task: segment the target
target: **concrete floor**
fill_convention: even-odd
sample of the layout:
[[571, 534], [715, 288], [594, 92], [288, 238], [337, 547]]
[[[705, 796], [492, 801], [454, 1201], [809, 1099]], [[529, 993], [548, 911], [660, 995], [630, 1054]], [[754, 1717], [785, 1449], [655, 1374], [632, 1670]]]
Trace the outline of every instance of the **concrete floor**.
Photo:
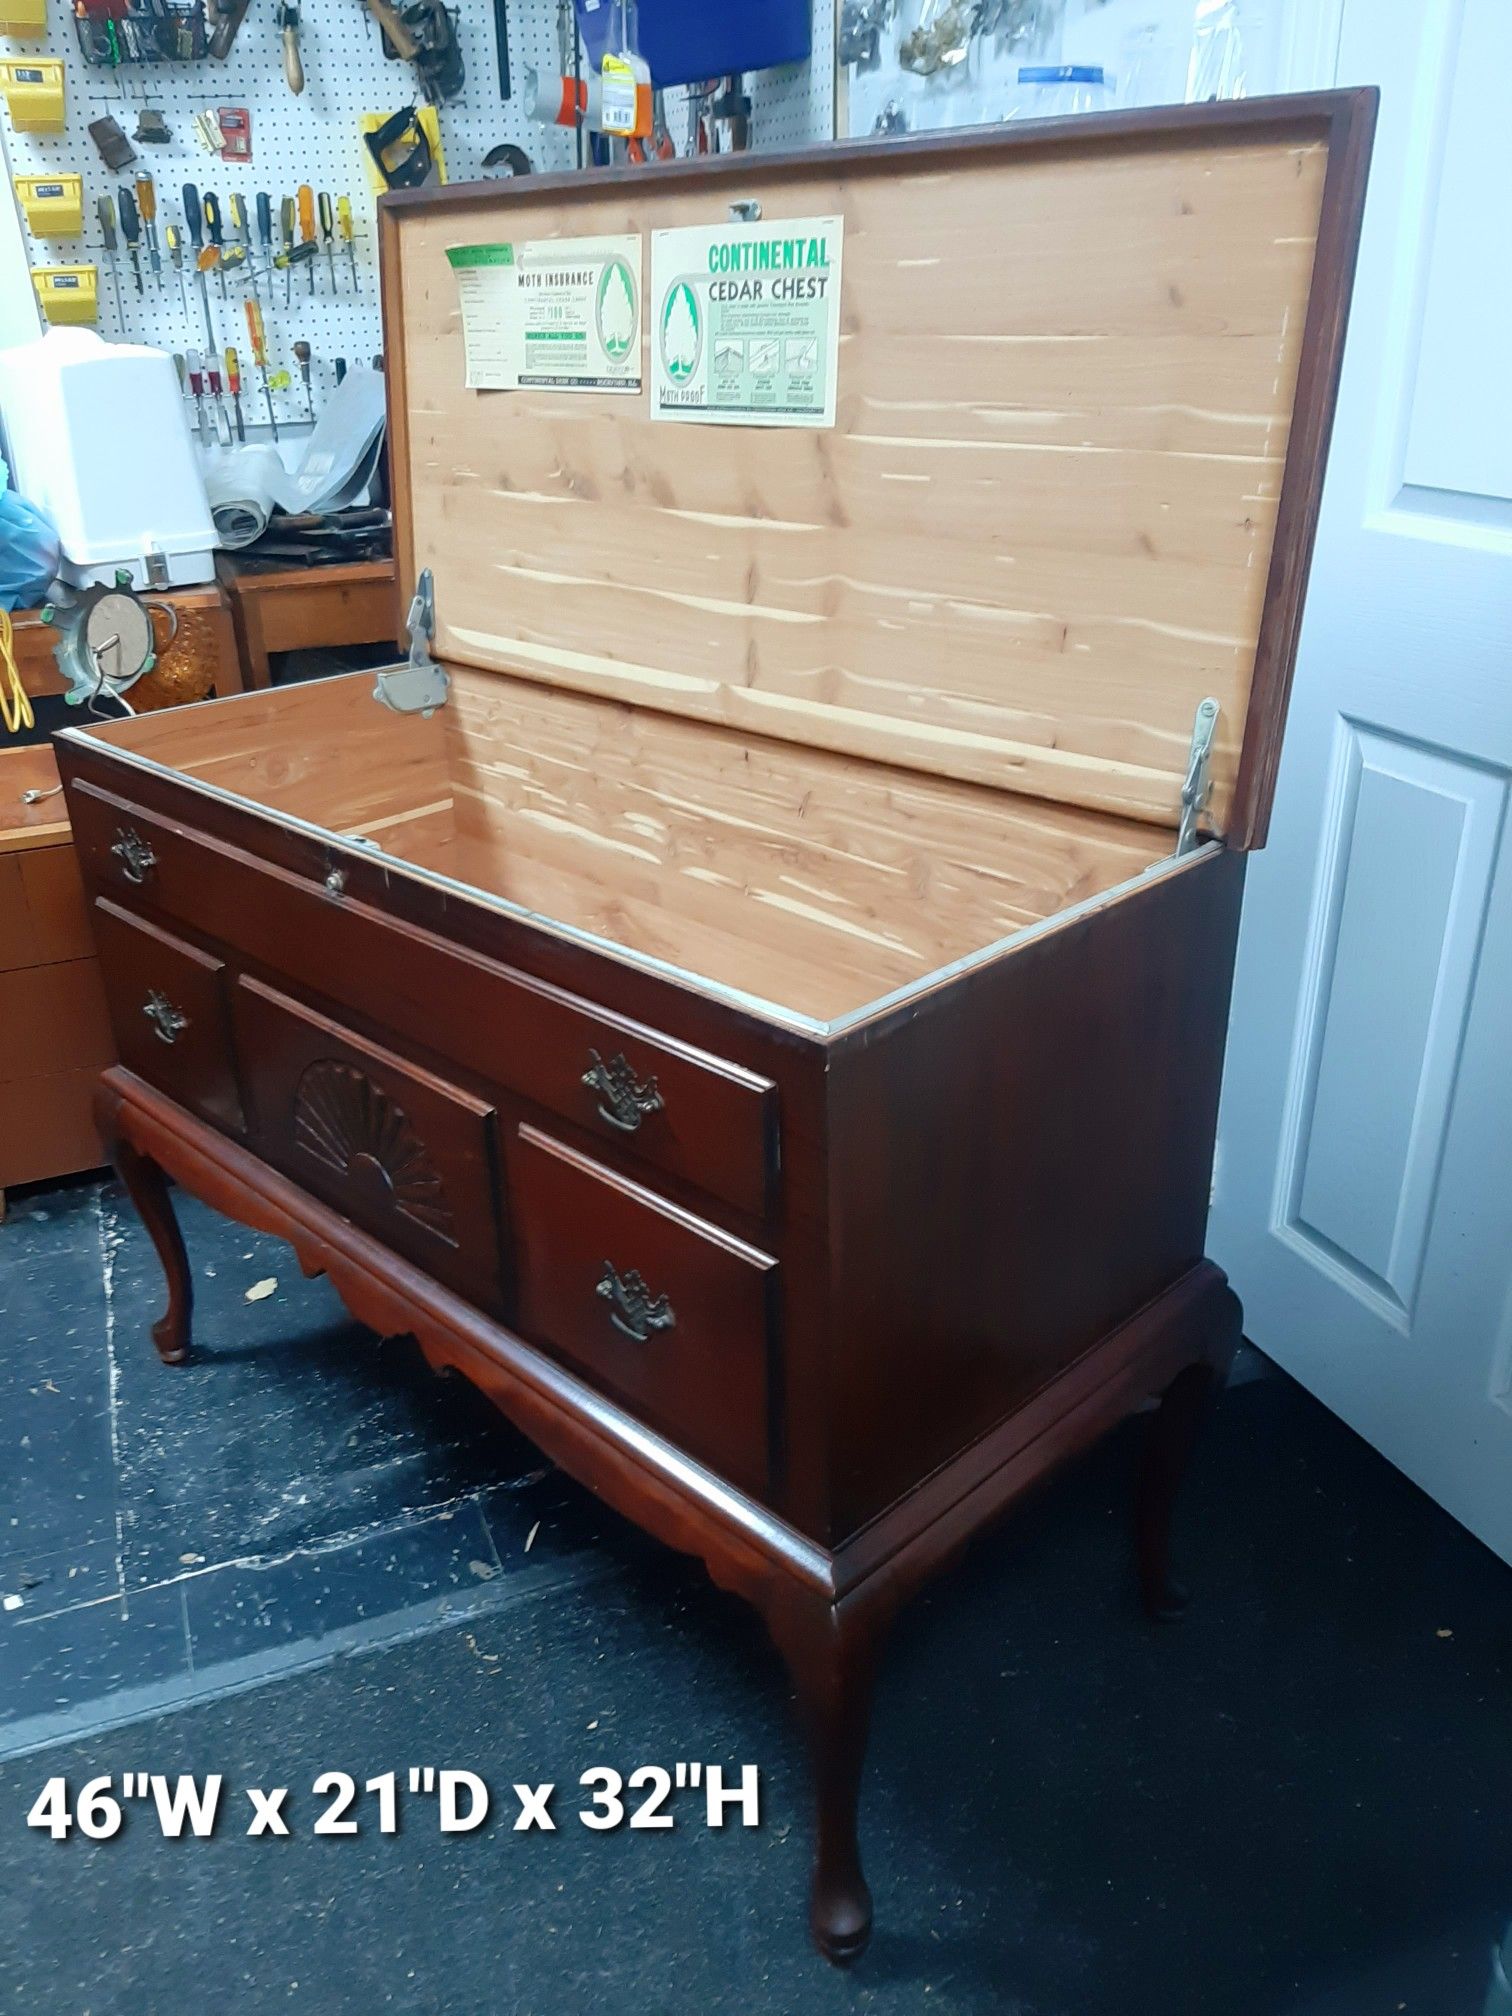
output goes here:
[[[462, 1383], [432, 1379], [410, 1344], [372, 1339], [276, 1245], [184, 1203], [202, 1346], [190, 1367], [162, 1369], [146, 1336], [161, 1293], [150, 1245], [113, 1184], [90, 1180], [15, 1197], [0, 1249], [0, 2008], [157, 2011], [213, 1995], [225, 2009], [386, 2007], [454, 2011], [1009, 2011], [1031, 2016], [1477, 2016], [1512, 1898], [1512, 1743], [1507, 1742], [1512, 1575], [1335, 1421], [1280, 1377], [1246, 1384], [1222, 1403], [1191, 1483], [1179, 1549], [1198, 1601], [1174, 1630], [1145, 1626], [1134, 1605], [1125, 1514], [1136, 1434], [1115, 1435], [913, 1608], [899, 1630], [880, 1689], [863, 1824], [879, 1932], [859, 1970], [837, 1977], [808, 1952], [802, 1923], [809, 1812], [783, 1677], [752, 1618], [554, 1472]], [[47, 1777], [221, 1771], [235, 1809], [211, 1839], [167, 1842], [139, 1810], [111, 1842], [51, 1841], [24, 1821]], [[682, 1793], [673, 1830], [590, 1832], [575, 1821], [582, 1770], [685, 1760], [760, 1768], [762, 1825], [711, 1833]], [[441, 1836], [423, 1797], [385, 1837], [366, 1801], [357, 1837], [313, 1839], [320, 1771], [369, 1776], [429, 1763], [478, 1771], [496, 1795], [492, 1819], [474, 1835]], [[247, 1785], [289, 1784], [292, 1841], [247, 1840]], [[516, 1834], [511, 1785], [558, 1782], [558, 1833]]]

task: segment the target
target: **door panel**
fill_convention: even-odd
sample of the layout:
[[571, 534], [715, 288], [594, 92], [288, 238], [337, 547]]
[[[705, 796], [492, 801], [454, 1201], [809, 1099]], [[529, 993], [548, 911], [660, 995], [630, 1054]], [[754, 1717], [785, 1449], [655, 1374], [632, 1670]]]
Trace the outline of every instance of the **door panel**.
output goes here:
[[1345, 0], [1337, 81], [1381, 85], [1381, 112], [1344, 378], [1270, 845], [1252, 866], [1241, 938], [1210, 1246], [1246, 1302], [1248, 1335], [1507, 1558], [1512, 1561], [1512, 931], [1506, 828], [1512, 753], [1512, 431], [1505, 344], [1512, 313], [1503, 193], [1512, 174], [1512, 126], [1497, 99], [1512, 59], [1512, 16], [1501, 0]]

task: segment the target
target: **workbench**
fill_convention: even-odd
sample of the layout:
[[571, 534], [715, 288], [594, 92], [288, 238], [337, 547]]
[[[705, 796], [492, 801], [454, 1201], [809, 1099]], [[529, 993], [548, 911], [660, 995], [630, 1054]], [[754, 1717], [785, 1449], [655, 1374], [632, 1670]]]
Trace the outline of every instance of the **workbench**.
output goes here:
[[250, 558], [223, 554], [217, 560], [218, 581], [230, 605], [243, 678], [248, 691], [271, 686], [270, 658], [277, 653], [361, 644], [393, 644], [401, 629], [393, 559], [362, 561], [315, 567], [261, 567]]

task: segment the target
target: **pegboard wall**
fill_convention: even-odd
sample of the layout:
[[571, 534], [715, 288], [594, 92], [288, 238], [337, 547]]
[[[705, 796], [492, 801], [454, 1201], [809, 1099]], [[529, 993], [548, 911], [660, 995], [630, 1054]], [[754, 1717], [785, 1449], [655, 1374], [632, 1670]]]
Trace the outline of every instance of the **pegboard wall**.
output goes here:
[[[309, 341], [314, 409], [335, 384], [334, 360], [367, 361], [382, 347], [374, 210], [359, 122], [363, 113], [389, 114], [414, 102], [412, 66], [384, 57], [381, 34], [362, 0], [303, 0], [299, 15], [305, 89], [295, 96], [286, 84], [273, 0], [254, 0], [227, 59], [95, 66], [84, 58], [66, 0], [50, 0], [46, 39], [0, 40], [0, 57], [61, 59], [65, 78], [65, 128], [55, 133], [18, 132], [0, 108], [10, 175], [82, 174], [84, 187], [83, 236], [23, 237], [32, 266], [94, 262], [99, 268], [99, 333], [177, 352], [207, 349], [204, 319], [186, 233], [182, 290], [166, 253], [165, 225], [183, 227], [182, 186], [216, 193], [230, 243], [229, 197], [244, 197], [256, 245], [256, 195], [271, 196], [276, 238], [279, 202], [302, 183], [353, 203], [357, 284], [338, 234], [334, 270], [325, 252], [305, 271], [258, 275], [272, 373], [287, 372], [291, 383], [273, 396], [281, 433], [307, 420], [304, 389], [292, 345]], [[559, 72], [558, 0], [511, 0], [506, 15], [513, 96], [501, 101], [492, 0], [462, 0], [452, 9], [466, 66], [466, 87], [439, 115], [449, 181], [475, 180], [487, 152], [506, 141], [523, 148], [537, 170], [570, 169], [576, 158], [571, 129], [541, 125], [522, 110], [526, 69]], [[795, 146], [830, 137], [834, 129], [834, 0], [814, 0], [813, 61], [751, 76], [752, 142], [757, 149]], [[145, 172], [155, 179], [163, 284], [152, 276], [145, 239], [139, 250], [143, 286], [138, 292], [125, 242], [116, 251], [121, 313], [100, 232], [96, 204]], [[225, 299], [214, 274], [207, 280], [218, 349], [237, 349], [248, 438], [266, 432], [262, 386], [253, 368], [242, 305], [249, 289], [244, 271], [228, 275]], [[194, 113], [243, 106], [250, 115], [251, 162], [226, 164], [196, 141]], [[118, 172], [107, 170], [88, 131], [91, 120], [113, 116], [133, 141], [138, 159]], [[687, 94], [666, 93], [667, 124], [680, 153], [689, 145]], [[162, 113], [172, 137], [159, 145], [133, 139], [144, 107]]]

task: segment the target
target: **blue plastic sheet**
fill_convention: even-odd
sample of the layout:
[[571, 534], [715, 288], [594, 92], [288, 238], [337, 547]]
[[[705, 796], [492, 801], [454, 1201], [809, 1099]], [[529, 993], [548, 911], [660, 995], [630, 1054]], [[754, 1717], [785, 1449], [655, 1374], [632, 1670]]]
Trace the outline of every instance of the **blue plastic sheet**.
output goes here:
[[46, 592], [57, 573], [62, 553], [56, 532], [46, 515], [10, 488], [8, 466], [0, 460], [0, 547], [0, 606], [8, 610], [30, 606], [45, 599]]

